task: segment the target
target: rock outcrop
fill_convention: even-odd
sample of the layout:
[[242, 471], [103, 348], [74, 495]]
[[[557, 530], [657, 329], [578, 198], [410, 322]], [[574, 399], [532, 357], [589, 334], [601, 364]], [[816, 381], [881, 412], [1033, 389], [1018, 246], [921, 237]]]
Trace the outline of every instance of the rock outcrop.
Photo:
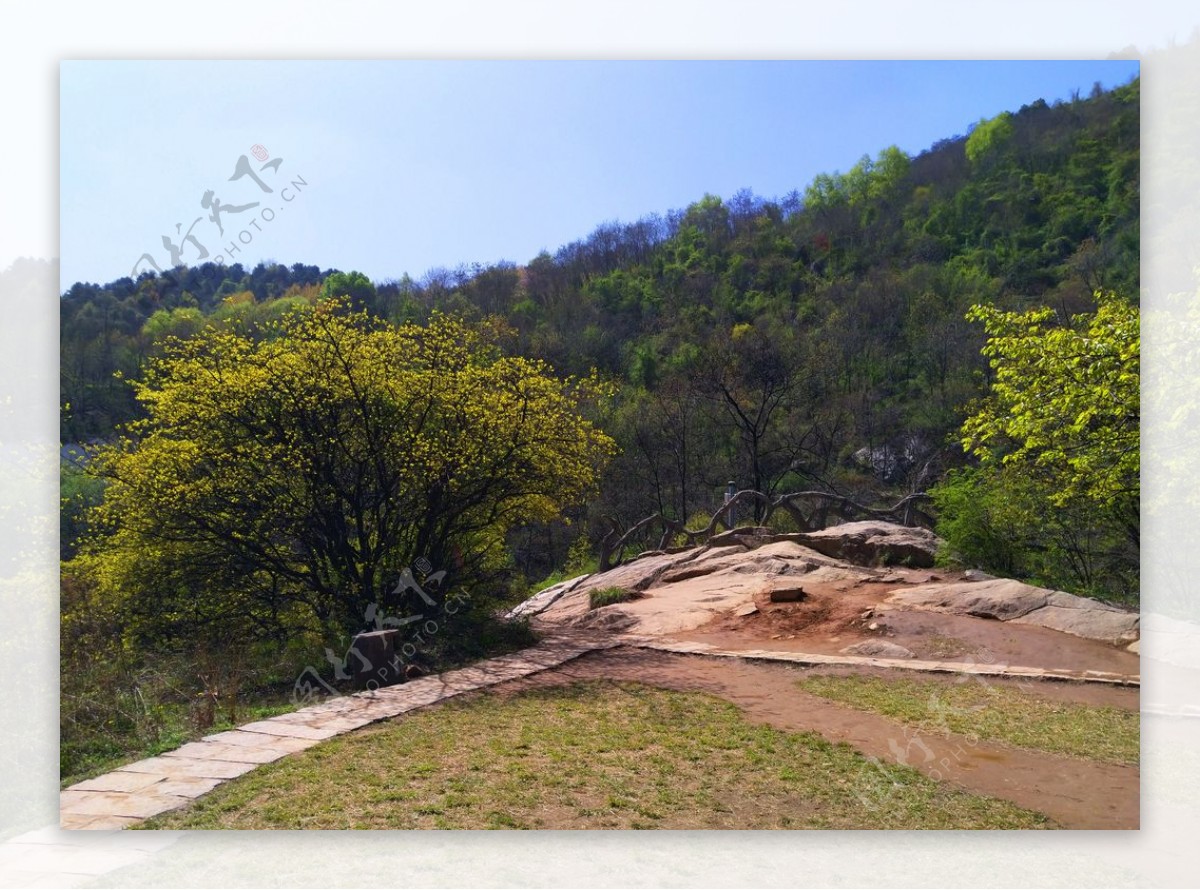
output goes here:
[[793, 535], [794, 539], [826, 555], [860, 565], [903, 565], [922, 568], [933, 567], [942, 540], [927, 529], [901, 526], [880, 521], [862, 521], [835, 526], [820, 531]]
[[1043, 627], [1080, 637], [1115, 644], [1127, 644], [1139, 637], [1140, 615], [1104, 603], [1058, 591], [1052, 591], [1008, 579], [922, 585], [898, 591], [889, 596], [889, 604], [904, 608], [988, 618]]
[[[902, 659], [914, 655], [905, 645], [864, 637], [881, 625], [883, 612], [928, 612], [963, 618], [905, 620], [904, 643], [920, 648], [920, 633], [972, 634], [971, 629], [952, 623], [966, 617], [1039, 628], [1025, 634], [1043, 634], [1048, 630], [1127, 649], [1139, 639], [1139, 615], [1091, 600], [977, 572], [955, 573], [945, 581], [929, 570], [941, 542], [931, 531], [872, 521], [850, 523], [811, 533], [774, 534], [763, 528], [740, 528], [721, 534], [704, 546], [649, 552], [607, 571], [564, 581], [537, 594], [511, 611], [509, 616], [533, 618], [546, 624], [649, 636], [662, 636], [698, 630], [717, 619], [737, 622], [724, 627], [731, 633], [761, 633], [760, 639], [792, 639], [811, 625], [825, 627], [822, 636], [808, 638], [823, 646], [843, 635], [851, 636], [842, 653]], [[640, 595], [636, 599], [591, 610], [590, 592], [615, 585]], [[854, 597], [854, 605], [840, 605], [843, 597]]]
[[989, 581], [928, 584], [899, 591], [889, 596], [889, 602], [911, 608], [1005, 620], [1015, 619], [1046, 605], [1049, 591], [1009, 579], [995, 579]]
[[1050, 592], [1045, 606], [1015, 619], [1015, 623], [1033, 624], [1081, 637], [1109, 642], [1127, 644], [1140, 638], [1140, 616], [1102, 603], [1058, 591]]

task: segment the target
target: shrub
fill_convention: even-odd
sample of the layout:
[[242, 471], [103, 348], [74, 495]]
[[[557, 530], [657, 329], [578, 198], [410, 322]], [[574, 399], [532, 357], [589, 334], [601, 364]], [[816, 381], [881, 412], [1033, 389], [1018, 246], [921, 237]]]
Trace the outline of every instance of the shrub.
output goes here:
[[589, 608], [594, 609], [630, 600], [636, 597], [635, 593], [624, 588], [615, 586], [592, 590], [589, 595]]

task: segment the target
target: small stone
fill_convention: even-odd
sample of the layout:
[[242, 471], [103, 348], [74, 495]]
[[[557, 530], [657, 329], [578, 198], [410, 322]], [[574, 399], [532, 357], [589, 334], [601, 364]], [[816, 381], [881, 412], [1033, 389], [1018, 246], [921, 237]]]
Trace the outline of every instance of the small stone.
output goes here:
[[868, 609], [862, 613], [860, 617], [864, 620], [868, 619], [872, 617], [874, 613], [872, 609]]
[[969, 569], [964, 574], [964, 580], [977, 582], [982, 581], [996, 580], [996, 576], [987, 573], [976, 569]]
[[842, 654], [859, 655], [892, 658], [909, 658], [913, 657], [912, 651], [896, 644], [875, 640], [867, 640], [852, 645], [840, 650]]
[[875, 630], [879, 629], [880, 625], [876, 622], [871, 622], [868, 626], [868, 630]]

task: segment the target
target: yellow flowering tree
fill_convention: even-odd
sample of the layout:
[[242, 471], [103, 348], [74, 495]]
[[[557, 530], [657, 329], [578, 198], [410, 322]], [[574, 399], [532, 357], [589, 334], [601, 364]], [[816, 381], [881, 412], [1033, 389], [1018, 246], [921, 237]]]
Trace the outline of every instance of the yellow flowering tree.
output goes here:
[[448, 573], [444, 583], [423, 588], [422, 598], [444, 596], [448, 588], [477, 583], [505, 561], [505, 534], [516, 524], [551, 519], [588, 496], [614, 447], [611, 439], [581, 415], [581, 400], [590, 398], [596, 384], [558, 379], [539, 361], [503, 355], [489, 330], [439, 315], [427, 326], [390, 327], [332, 302], [284, 318], [262, 339], [215, 328], [173, 346], [133, 385], [145, 415], [92, 461], [96, 472], [110, 480], [81, 564], [107, 596], [123, 603], [144, 635], [192, 634], [207, 628], [265, 638], [317, 621], [357, 630], [371, 605], [392, 616], [426, 608], [397, 582], [413, 564]]

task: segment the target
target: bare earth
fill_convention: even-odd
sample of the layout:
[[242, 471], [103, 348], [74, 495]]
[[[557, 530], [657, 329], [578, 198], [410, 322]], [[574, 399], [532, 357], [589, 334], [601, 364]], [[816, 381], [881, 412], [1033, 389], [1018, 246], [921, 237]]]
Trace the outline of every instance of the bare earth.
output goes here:
[[[891, 719], [840, 705], [799, 690], [795, 680], [809, 672], [864, 671], [860, 668], [809, 668], [682, 655], [624, 647], [588, 654], [565, 665], [493, 687], [492, 694], [514, 694], [524, 690], [588, 680], [630, 680], [681, 691], [712, 693], [738, 706], [749, 719], [789, 731], [815, 731], [831, 741], [849, 743], [862, 752], [895, 763], [898, 748], [908, 765], [939, 781], [945, 781], [969, 791], [997, 797], [1046, 814], [1065, 829], [1136, 829], [1139, 824], [1139, 772], [1137, 768], [1011, 748], [950, 733], [921, 734], [918, 743], [912, 730]], [[1136, 710], [1139, 702], [1136, 688], [1039, 681], [1035, 693], [1062, 700]], [[866, 668], [870, 672], [887, 676], [888, 671]]]
[[[856, 523], [810, 535], [728, 534], [715, 546], [647, 554], [604, 573], [573, 579], [544, 591], [513, 611], [549, 634], [593, 633], [628, 643], [500, 687], [512, 690], [598, 678], [633, 680], [678, 690], [711, 692], [735, 704], [751, 719], [789, 730], [811, 730], [889, 762], [903, 761], [936, 779], [1044, 812], [1065, 828], [1136, 828], [1139, 823], [1139, 768], [1014, 748], [944, 732], [919, 737], [897, 721], [807, 694], [795, 685], [798, 676], [844, 672], [894, 677], [935, 668], [950, 674], [922, 673], [923, 678], [962, 683], [962, 674], [988, 667], [990, 683], [1018, 682], [989, 674], [1053, 674], [1061, 680], [1021, 680], [1022, 691], [1047, 699], [1135, 710], [1139, 707], [1138, 615], [1060, 592], [989, 576], [930, 568], [937, 543], [930, 533], [878, 523]], [[760, 660], [774, 653], [801, 653], [844, 664], [806, 668]], [[688, 655], [642, 649], [647, 643], [746, 653], [747, 658]], [[591, 610], [589, 593], [614, 586], [629, 591], [629, 600]]]
[[[757, 611], [749, 615], [722, 614], [693, 629], [669, 634], [669, 638], [710, 643], [723, 648], [761, 648], [834, 655], [854, 643], [877, 638], [906, 647], [918, 658], [1018, 665], [1070, 671], [1097, 670], [1133, 675], [1139, 674], [1139, 656], [1104, 642], [1077, 637], [1046, 628], [962, 615], [890, 608], [886, 598], [903, 586], [865, 581], [804, 583], [807, 599], [794, 603], [771, 603], [765, 591], [750, 595]], [[935, 577], [951, 577], [949, 573], [933, 573]], [[931, 572], [909, 574], [928, 578]]]

